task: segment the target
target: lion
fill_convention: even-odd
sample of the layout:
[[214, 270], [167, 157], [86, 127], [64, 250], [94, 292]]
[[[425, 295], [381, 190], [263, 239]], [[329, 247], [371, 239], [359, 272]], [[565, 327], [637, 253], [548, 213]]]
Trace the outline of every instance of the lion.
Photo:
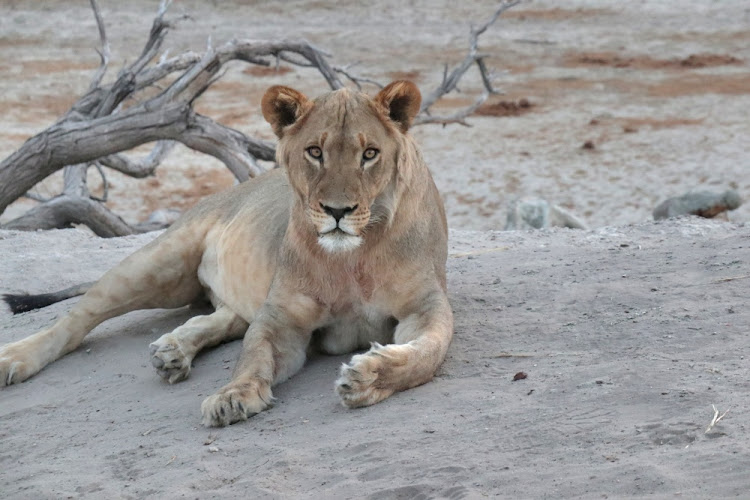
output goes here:
[[202, 422], [206, 427], [232, 425], [269, 408], [273, 404], [272, 387], [300, 371], [310, 348], [336, 355], [364, 350], [342, 366], [334, 388], [344, 406], [351, 408], [373, 405], [398, 392], [429, 382], [444, 359], [453, 334], [453, 318], [446, 291], [447, 225], [442, 199], [409, 129], [420, 107], [421, 95], [414, 83], [395, 80], [373, 97], [347, 89], [336, 90], [313, 100], [285, 85], [270, 87], [262, 98], [262, 112], [278, 137], [277, 162], [282, 166], [224, 192], [205, 198], [156, 239], [121, 262], [90, 287], [69, 313], [49, 328], [0, 348], [0, 387], [24, 381], [55, 360], [77, 348], [88, 333], [104, 320], [138, 309], [183, 307], [207, 297], [216, 309], [210, 314], [196, 316], [151, 344], [151, 360], [159, 375], [171, 384], [185, 379], [190, 374], [192, 360], [201, 349], [243, 337], [242, 350], [229, 383], [201, 403]]

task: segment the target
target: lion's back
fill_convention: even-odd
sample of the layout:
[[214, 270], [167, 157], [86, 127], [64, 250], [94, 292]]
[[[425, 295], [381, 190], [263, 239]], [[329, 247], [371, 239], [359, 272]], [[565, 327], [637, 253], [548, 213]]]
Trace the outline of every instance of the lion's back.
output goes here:
[[265, 231], [271, 230], [275, 233], [284, 233], [288, 222], [292, 198], [291, 190], [284, 169], [274, 169], [259, 176], [237, 185], [225, 191], [206, 197], [184, 214], [172, 227], [200, 224], [206, 222], [210, 225], [220, 224], [224, 226], [228, 226], [244, 222], [253, 225], [260, 223]]

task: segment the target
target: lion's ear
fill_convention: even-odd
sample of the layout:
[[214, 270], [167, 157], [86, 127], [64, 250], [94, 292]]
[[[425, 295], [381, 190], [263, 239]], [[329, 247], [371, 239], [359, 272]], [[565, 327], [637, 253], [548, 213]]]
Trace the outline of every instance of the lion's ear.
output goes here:
[[297, 121], [310, 107], [310, 102], [305, 95], [289, 87], [283, 86], [273, 86], [267, 90], [262, 99], [262, 112], [265, 119], [272, 127], [277, 136], [281, 138], [283, 134], [283, 129]]
[[397, 124], [402, 132], [406, 132], [411, 125], [414, 118], [419, 111], [421, 103], [421, 95], [419, 90], [415, 84], [409, 81], [403, 80], [391, 82], [375, 96], [374, 100], [385, 108], [388, 114], [389, 118]]

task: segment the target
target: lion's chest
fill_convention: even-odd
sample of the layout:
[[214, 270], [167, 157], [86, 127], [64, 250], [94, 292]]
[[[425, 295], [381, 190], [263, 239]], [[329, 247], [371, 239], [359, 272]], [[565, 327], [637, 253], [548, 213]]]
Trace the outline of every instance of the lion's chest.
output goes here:
[[335, 277], [329, 282], [328, 293], [318, 297], [319, 301], [326, 309], [325, 319], [322, 327], [316, 330], [316, 338], [319, 348], [324, 352], [331, 354], [341, 354], [368, 347], [371, 342], [387, 343], [391, 341], [396, 322], [385, 306], [386, 301], [382, 300], [382, 289], [376, 277], [361, 268], [350, 271], [345, 277]]
[[365, 303], [354, 303], [331, 311], [324, 326], [315, 331], [315, 341], [318, 348], [323, 352], [330, 354], [342, 354], [369, 347], [372, 342], [377, 342], [382, 344], [389, 343], [392, 339], [394, 330], [397, 323], [395, 319], [374, 305]]

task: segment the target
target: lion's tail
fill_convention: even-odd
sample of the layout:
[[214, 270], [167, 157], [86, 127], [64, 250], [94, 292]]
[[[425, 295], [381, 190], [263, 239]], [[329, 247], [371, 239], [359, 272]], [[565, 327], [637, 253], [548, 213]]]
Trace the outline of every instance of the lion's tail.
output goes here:
[[45, 307], [66, 299], [84, 294], [96, 282], [88, 282], [71, 287], [57, 292], [33, 295], [29, 294], [5, 294], [1, 297], [8, 305], [13, 314], [16, 314]]

